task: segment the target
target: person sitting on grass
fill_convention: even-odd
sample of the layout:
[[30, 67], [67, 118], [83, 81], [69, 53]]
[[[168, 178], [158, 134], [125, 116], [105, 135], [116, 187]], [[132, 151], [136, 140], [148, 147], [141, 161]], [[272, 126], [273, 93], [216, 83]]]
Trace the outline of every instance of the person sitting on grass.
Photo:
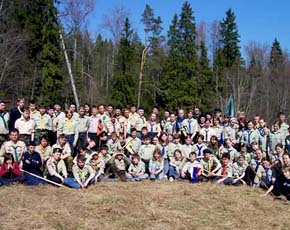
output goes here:
[[202, 168], [202, 172], [200, 176], [198, 177], [198, 181], [205, 182], [212, 181], [216, 181], [219, 179], [221, 171], [221, 164], [219, 160], [215, 157], [209, 149], [205, 149], [203, 152], [203, 157], [201, 160]]
[[182, 168], [181, 173], [181, 178], [183, 179], [187, 179], [191, 181], [192, 183], [196, 183], [199, 175], [201, 175], [202, 166], [200, 162], [199, 160], [198, 162], [196, 155], [198, 155], [194, 152], [191, 152], [189, 155], [188, 160], [190, 160], [186, 162]]
[[157, 180], [155, 179], [162, 180], [164, 176], [163, 170], [164, 168], [164, 159], [162, 158], [160, 149], [155, 149], [153, 153], [153, 158], [150, 160], [149, 165], [150, 180]]
[[64, 184], [69, 186], [70, 187], [71, 187], [70, 184], [73, 183], [73, 178], [69, 178], [68, 175], [66, 167], [64, 162], [62, 158], [61, 160], [62, 149], [58, 148], [54, 148], [56, 149], [53, 149], [53, 153], [51, 157], [47, 160], [46, 164], [47, 172], [47, 179], [58, 184]]
[[262, 165], [259, 165], [259, 166], [254, 179], [254, 187], [259, 187], [264, 189], [268, 189], [271, 186], [272, 182], [272, 171], [270, 162], [265, 158], [263, 158], [262, 163]]
[[92, 184], [92, 181], [95, 176], [95, 172], [91, 166], [87, 164], [85, 164], [85, 160], [84, 156], [79, 156], [77, 159], [77, 164], [73, 166], [72, 171], [73, 169], [73, 173], [74, 179], [70, 184], [69, 186], [76, 189], [83, 188], [81, 189], [87, 188], [89, 184]]
[[103, 160], [99, 157], [99, 153], [97, 152], [93, 152], [89, 158], [86, 162], [92, 167], [95, 172], [94, 182], [100, 182], [104, 180], [104, 172], [105, 164]]
[[243, 155], [239, 155], [238, 157], [238, 161], [233, 164], [233, 180], [232, 184], [237, 186], [242, 185], [246, 185], [246, 182], [244, 180], [246, 170], [248, 166], [247, 161], [246, 163], [245, 156]]
[[36, 145], [34, 141], [29, 141], [28, 144], [28, 151], [23, 154], [22, 160], [23, 170], [27, 171], [25, 173], [24, 171], [25, 180], [25, 184], [30, 186], [34, 185], [38, 185], [45, 184], [45, 183], [46, 182], [38, 177], [42, 177], [42, 170], [41, 172], [42, 161], [41, 157], [39, 153], [35, 151]]
[[114, 154], [110, 160], [110, 168], [112, 172], [115, 179], [117, 180], [126, 181], [126, 169], [131, 163], [129, 159], [125, 156], [125, 154], [119, 151], [118, 151], [114, 153]]
[[145, 163], [141, 160], [139, 155], [137, 154], [132, 154], [131, 157], [131, 163], [128, 170], [128, 173], [126, 173], [126, 178], [135, 181], [140, 181], [148, 178], [148, 174], [146, 173], [145, 172]]
[[12, 154], [11, 153], [8, 153], [4, 154], [4, 162], [1, 166], [0, 171], [0, 185], [10, 185], [23, 182], [24, 178], [20, 169], [18, 162], [15, 161]]
[[232, 183], [233, 179], [233, 170], [232, 165], [230, 161], [231, 157], [229, 153], [224, 153], [222, 156], [222, 163], [221, 174], [221, 178], [217, 181], [217, 185], [218, 184], [230, 185]]
[[172, 182], [176, 179], [180, 178], [181, 171], [183, 166], [185, 162], [181, 151], [178, 149], [174, 151], [174, 158], [171, 159], [169, 165], [169, 181]]

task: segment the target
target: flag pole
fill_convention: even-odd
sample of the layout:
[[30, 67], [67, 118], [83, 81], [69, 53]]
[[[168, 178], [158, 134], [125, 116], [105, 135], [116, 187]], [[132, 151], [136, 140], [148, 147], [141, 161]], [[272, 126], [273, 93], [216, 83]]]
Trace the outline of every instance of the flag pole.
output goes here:
[[57, 183], [53, 181], [49, 180], [45, 178], [29, 172], [25, 170], [21, 169], [20, 168], [21, 171], [26, 173], [30, 175], [43, 180], [47, 182], [55, 185], [61, 187], [65, 187], [66, 188], [64, 185]]

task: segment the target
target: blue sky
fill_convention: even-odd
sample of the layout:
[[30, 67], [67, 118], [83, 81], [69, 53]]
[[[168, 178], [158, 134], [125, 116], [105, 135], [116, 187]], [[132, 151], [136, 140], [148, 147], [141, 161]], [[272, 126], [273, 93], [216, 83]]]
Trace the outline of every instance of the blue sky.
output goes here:
[[[255, 41], [264, 44], [271, 44], [276, 36], [277, 37], [283, 49], [290, 50], [290, 1], [286, 0], [205, 0], [189, 0], [194, 12], [197, 23], [203, 22], [210, 23], [216, 20], [220, 20], [225, 17], [225, 13], [230, 7], [234, 11], [239, 30], [242, 50], [242, 54], [244, 46], [251, 41]], [[164, 33], [166, 34], [173, 17], [175, 13], [180, 14], [181, 8], [184, 1], [180, 0], [96, 0], [96, 5], [94, 10], [88, 20], [88, 27], [93, 37], [99, 32], [108, 37], [108, 33], [101, 28], [102, 19], [105, 14], [110, 14], [111, 9], [122, 4], [130, 13], [129, 17], [133, 26], [137, 31], [140, 37], [143, 38], [143, 26], [140, 19], [146, 4], [149, 4], [153, 9], [156, 16], [161, 16], [163, 23]]]

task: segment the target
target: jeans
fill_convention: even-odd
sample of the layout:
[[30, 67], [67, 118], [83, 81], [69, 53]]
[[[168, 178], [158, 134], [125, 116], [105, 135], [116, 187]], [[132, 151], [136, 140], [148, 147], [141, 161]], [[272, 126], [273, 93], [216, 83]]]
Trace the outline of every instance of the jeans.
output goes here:
[[139, 176], [134, 176], [130, 175], [132, 174], [126, 173], [126, 178], [134, 181], [140, 181], [148, 178], [150, 176], [146, 173], [145, 173]]
[[168, 175], [169, 169], [169, 160], [168, 159], [164, 159], [164, 175]]
[[160, 173], [156, 175], [156, 174], [151, 173], [150, 175], [150, 179], [156, 180], [154, 179], [161, 180], [162, 180], [164, 176], [164, 174], [162, 170]]
[[81, 188], [80, 184], [73, 178], [65, 178], [64, 180], [64, 184], [71, 188], [76, 189], [77, 189]]
[[173, 177], [175, 179], [180, 177], [180, 175], [177, 171], [175, 167], [171, 166], [169, 166], [169, 177]]
[[0, 177], [0, 183], [4, 185], [10, 185], [14, 183], [18, 182], [22, 183], [24, 180], [24, 176], [19, 176], [11, 178], [6, 178]]

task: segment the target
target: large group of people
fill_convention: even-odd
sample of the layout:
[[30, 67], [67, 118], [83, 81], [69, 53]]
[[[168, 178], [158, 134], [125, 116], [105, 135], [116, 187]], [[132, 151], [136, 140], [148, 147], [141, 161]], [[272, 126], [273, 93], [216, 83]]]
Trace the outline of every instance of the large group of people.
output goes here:
[[176, 111], [164, 110], [162, 117], [158, 107], [154, 107], [147, 118], [144, 113], [144, 108], [133, 106], [129, 108], [122, 108], [101, 104], [97, 106], [84, 105], [77, 108], [74, 103], [69, 104], [64, 112], [60, 103], [56, 103], [52, 106], [39, 105], [31, 99], [27, 104], [24, 98], [18, 98], [16, 107], [6, 112], [6, 102], [0, 100], [0, 185], [9, 185], [22, 182], [27, 185], [37, 185], [49, 183], [74, 188], [82, 188], [105, 181], [134, 181], [149, 180], [188, 181], [192, 183], [211, 182], [221, 184], [238, 186], [243, 185], [258, 187], [265, 189], [265, 195], [270, 194], [277, 196], [284, 195], [290, 200], [290, 131], [284, 112], [279, 112], [276, 121], [270, 125], [262, 116], [257, 114], [247, 120], [243, 112], [239, 112], [236, 117], [227, 116], [219, 109], [203, 113], [197, 105], [187, 111], [180, 108]]

